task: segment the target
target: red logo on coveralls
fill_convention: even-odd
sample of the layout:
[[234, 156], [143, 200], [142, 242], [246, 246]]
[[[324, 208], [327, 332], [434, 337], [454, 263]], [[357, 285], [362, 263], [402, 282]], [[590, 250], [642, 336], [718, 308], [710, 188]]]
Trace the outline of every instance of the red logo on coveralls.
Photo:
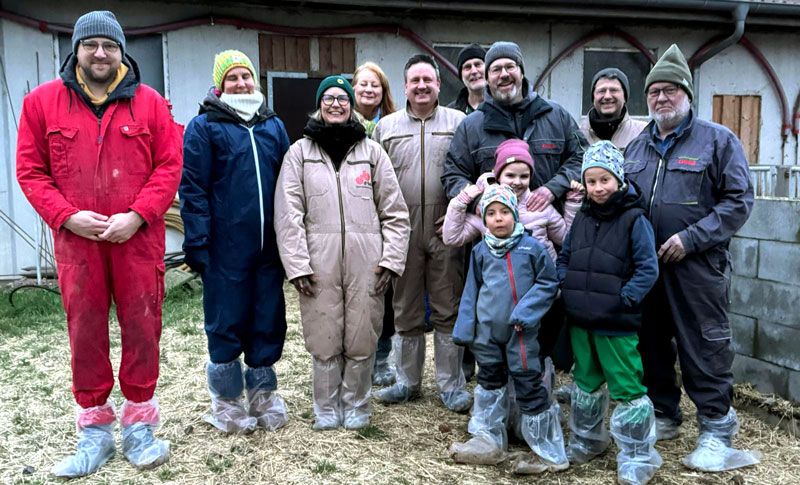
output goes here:
[[543, 149], [554, 149], [557, 147], [553, 144], [542, 144], [541, 147]]
[[698, 163], [694, 160], [680, 159], [676, 162], [679, 164], [685, 165], [694, 166]]
[[369, 185], [370, 179], [370, 175], [365, 169], [355, 180], [357, 185]]

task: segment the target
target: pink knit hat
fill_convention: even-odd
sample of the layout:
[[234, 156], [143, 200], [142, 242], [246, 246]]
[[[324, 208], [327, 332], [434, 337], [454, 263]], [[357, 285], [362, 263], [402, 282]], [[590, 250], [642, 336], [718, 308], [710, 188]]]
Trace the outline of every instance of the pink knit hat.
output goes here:
[[508, 139], [500, 144], [497, 148], [495, 154], [496, 162], [494, 168], [494, 174], [499, 179], [501, 173], [505, 166], [511, 163], [520, 162], [528, 164], [531, 169], [531, 176], [533, 176], [534, 170], [534, 163], [530, 153], [528, 143], [522, 140], [516, 139]]

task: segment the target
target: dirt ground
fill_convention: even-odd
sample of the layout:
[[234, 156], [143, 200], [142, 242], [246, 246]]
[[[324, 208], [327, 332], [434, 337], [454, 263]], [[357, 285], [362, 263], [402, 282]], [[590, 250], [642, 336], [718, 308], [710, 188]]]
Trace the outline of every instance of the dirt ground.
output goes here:
[[[203, 330], [200, 295], [170, 295], [165, 303], [161, 374], [157, 393], [162, 409], [162, 425], [157, 435], [171, 441], [170, 463], [152, 471], [138, 472], [122, 456], [119, 429], [117, 433], [118, 454], [96, 474], [70, 483], [147, 484], [358, 484], [381, 485], [443, 484], [513, 484], [534, 482], [552, 484], [616, 484], [614, 444], [605, 454], [586, 465], [575, 466], [562, 473], [522, 477], [511, 474], [507, 466], [471, 466], [454, 464], [447, 453], [451, 442], [467, 440], [468, 415], [450, 413], [438, 400], [433, 379], [432, 352], [428, 353], [422, 399], [409, 404], [390, 407], [374, 404], [372, 426], [359, 433], [345, 430], [318, 432], [311, 431], [312, 417], [310, 358], [303, 345], [295, 290], [286, 287], [288, 331], [283, 357], [276, 366], [280, 395], [288, 402], [291, 422], [277, 433], [260, 430], [249, 436], [223, 436], [201, 420], [209, 405], [205, 382], [206, 343]], [[74, 403], [70, 390], [69, 352], [63, 315], [58, 306], [58, 296], [43, 295], [20, 297], [17, 305], [30, 307], [24, 310], [9, 309], [5, 294], [0, 305], [0, 484], [58, 483], [48, 471], [63, 456], [75, 451]], [[685, 398], [682, 404], [686, 418], [680, 439], [656, 444], [665, 462], [651, 483], [699, 485], [726, 484], [800, 485], [800, 441], [740, 409], [741, 430], [734, 446], [762, 451], [762, 464], [749, 468], [716, 474], [695, 473], [683, 467], [678, 460], [692, 450], [697, 434], [693, 405]], [[112, 325], [112, 360], [116, 369], [119, 361], [119, 330]], [[111, 398], [120, 406], [122, 397], [116, 389]], [[523, 444], [514, 443], [510, 450], [524, 450]], [[432, 350], [432, 336], [427, 343]]]

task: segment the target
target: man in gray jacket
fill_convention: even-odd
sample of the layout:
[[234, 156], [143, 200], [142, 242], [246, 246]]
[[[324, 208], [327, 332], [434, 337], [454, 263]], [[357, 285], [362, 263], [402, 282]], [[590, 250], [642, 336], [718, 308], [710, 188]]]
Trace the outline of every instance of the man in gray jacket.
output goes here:
[[578, 180], [583, 153], [583, 146], [587, 144], [575, 121], [565, 109], [556, 103], [542, 99], [533, 91], [531, 83], [524, 76], [524, 61], [519, 47], [515, 43], [498, 41], [486, 53], [485, 72], [487, 83], [483, 104], [458, 127], [451, 143], [441, 180], [448, 198], [454, 198], [466, 185], [475, 183], [481, 174], [493, 170], [495, 161], [494, 153], [498, 145], [509, 138], [523, 139], [528, 143], [536, 168], [530, 183], [532, 193], [527, 205], [528, 210], [540, 210], [553, 202], [560, 210], [561, 200], [570, 187], [570, 180]]
[[683, 385], [696, 407], [700, 435], [694, 452], [682, 460], [687, 467], [704, 471], [720, 471], [758, 463], [756, 454], [731, 448], [731, 442], [738, 428], [737, 416], [731, 405], [733, 390], [731, 335], [727, 314], [730, 268], [729, 242], [731, 237], [745, 223], [752, 207], [754, 195], [742, 144], [728, 128], [697, 118], [690, 106], [693, 95], [691, 72], [680, 50], [673, 44], [651, 70], [645, 82], [648, 107], [653, 120], [626, 148], [624, 170], [629, 179], [639, 187], [648, 205], [646, 209], [654, 230], [659, 261], [659, 280], [643, 302], [643, 319], [639, 347], [644, 369], [644, 383], [655, 408], [658, 440], [676, 438], [683, 418], [679, 405], [681, 392], [675, 369], [676, 354], [679, 359]]
[[629, 84], [628, 79], [624, 72], [614, 67], [608, 67], [595, 74], [592, 83], [592, 107], [579, 127], [589, 143], [593, 144], [601, 140], [610, 140], [619, 150], [624, 150], [628, 143], [640, 133], [646, 124], [644, 121], [631, 119], [627, 111], [627, 104], [629, 92]]

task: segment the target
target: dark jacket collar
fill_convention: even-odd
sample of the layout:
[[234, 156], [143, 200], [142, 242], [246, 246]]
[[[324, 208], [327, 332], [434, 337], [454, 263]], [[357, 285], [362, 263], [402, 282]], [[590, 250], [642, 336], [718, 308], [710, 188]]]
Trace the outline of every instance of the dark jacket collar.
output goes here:
[[69, 54], [62, 64], [60, 72], [60, 76], [64, 85], [76, 92], [93, 111], [98, 112], [103, 112], [108, 105], [113, 102], [120, 99], [129, 99], [135, 97], [135, 92], [141, 82], [140, 72], [137, 64], [133, 58], [126, 54], [122, 59], [122, 63], [128, 67], [128, 72], [121, 82], [117, 86], [108, 96], [104, 103], [99, 106], [95, 106], [79, 84], [76, 77], [77, 56], [73, 54]]
[[237, 124], [243, 124], [251, 126], [277, 115], [267, 105], [265, 98], [255, 116], [248, 122], [241, 119], [232, 108], [223, 102], [216, 93], [216, 89], [211, 86], [199, 109], [199, 114], [207, 113], [207, 119], [211, 122], [227, 122]]
[[488, 131], [501, 131], [515, 135], [515, 124], [513, 118], [516, 113], [522, 113], [523, 118], [520, 125], [527, 126], [537, 117], [552, 110], [552, 106], [535, 92], [527, 78], [523, 78], [522, 89], [526, 93], [522, 100], [514, 105], [505, 105], [498, 102], [490, 95], [488, 85], [484, 95], [484, 101], [477, 110], [484, 112], [484, 129]]

